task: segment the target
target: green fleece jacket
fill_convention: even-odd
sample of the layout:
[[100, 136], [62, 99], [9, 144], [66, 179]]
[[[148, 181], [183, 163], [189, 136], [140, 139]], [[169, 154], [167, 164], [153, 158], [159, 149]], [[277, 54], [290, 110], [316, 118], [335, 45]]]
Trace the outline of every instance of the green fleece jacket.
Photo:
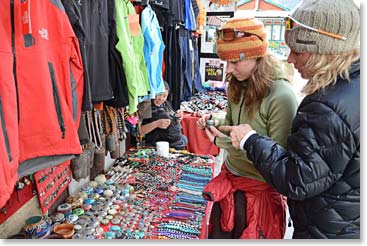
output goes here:
[[[290, 131], [292, 122], [298, 106], [298, 101], [288, 81], [284, 79], [279, 79], [274, 81], [267, 96], [262, 101], [260, 105], [260, 109], [256, 110], [251, 120], [248, 116], [243, 95], [238, 104], [228, 101], [227, 113], [223, 125], [230, 125], [249, 124], [259, 135], [268, 136], [284, 147], [286, 147], [287, 137]], [[219, 147], [226, 150], [228, 153], [225, 163], [227, 167], [233, 174], [256, 179], [265, 182], [264, 178], [262, 176], [248, 159], [244, 150], [237, 150], [232, 145], [229, 137], [224, 137], [220, 138], [216, 138], [215, 144]], [[246, 81], [242, 89], [246, 91], [247, 85]]]
[[[118, 39], [116, 46], [116, 48], [121, 55], [122, 59], [123, 67], [126, 78], [129, 102], [129, 112], [131, 115], [137, 111], [138, 102], [138, 97], [148, 95], [150, 88], [148, 77], [148, 73], [144, 57], [143, 49], [144, 43], [144, 38], [138, 22], [139, 18], [132, 3], [130, 1], [122, 0], [115, 0], [116, 8], [116, 32]], [[138, 32], [136, 33], [131, 33], [130, 25], [132, 25], [134, 17], [137, 18], [135, 24], [137, 24]]]

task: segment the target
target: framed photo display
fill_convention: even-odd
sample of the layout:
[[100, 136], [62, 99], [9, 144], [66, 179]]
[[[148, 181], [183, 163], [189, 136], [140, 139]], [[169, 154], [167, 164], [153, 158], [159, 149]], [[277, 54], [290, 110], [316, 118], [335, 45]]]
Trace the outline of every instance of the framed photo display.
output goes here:
[[225, 90], [226, 86], [225, 78], [226, 72], [226, 65], [227, 65], [226, 61], [223, 61], [218, 58], [200, 58], [200, 75], [201, 73], [203, 87], [209, 90]]

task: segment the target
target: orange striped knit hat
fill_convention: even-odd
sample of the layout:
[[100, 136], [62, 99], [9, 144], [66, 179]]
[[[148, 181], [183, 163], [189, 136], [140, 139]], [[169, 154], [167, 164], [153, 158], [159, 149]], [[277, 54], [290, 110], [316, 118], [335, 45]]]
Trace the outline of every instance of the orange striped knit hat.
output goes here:
[[224, 30], [234, 30], [245, 33], [245, 35], [239, 35], [239, 37], [234, 39], [230, 41], [224, 41], [219, 34], [216, 45], [217, 53], [221, 60], [234, 61], [263, 57], [267, 54], [267, 50], [268, 44], [265, 31], [262, 23], [253, 18], [231, 18], [219, 29]]

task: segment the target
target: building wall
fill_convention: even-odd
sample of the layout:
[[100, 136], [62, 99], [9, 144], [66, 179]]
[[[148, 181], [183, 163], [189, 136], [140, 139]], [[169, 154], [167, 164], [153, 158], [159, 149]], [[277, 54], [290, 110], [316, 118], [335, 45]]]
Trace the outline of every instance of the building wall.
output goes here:
[[[268, 10], [277, 11], [281, 11], [285, 10], [272, 4], [266, 2], [262, 0], [260, 0], [259, 3], [259, 9], [257, 10], [263, 11]], [[255, 9], [256, 1], [257, 0], [253, 0], [253, 1], [246, 3], [243, 4], [237, 7], [238, 10], [248, 10]]]
[[274, 5], [268, 3], [264, 1], [260, 1], [259, 4], [259, 10], [262, 11], [269, 10], [282, 11], [285, 10]]
[[255, 9], [255, 1], [251, 1], [251, 2], [246, 3], [240, 6], [239, 5], [237, 9], [240, 10], [246, 10]]

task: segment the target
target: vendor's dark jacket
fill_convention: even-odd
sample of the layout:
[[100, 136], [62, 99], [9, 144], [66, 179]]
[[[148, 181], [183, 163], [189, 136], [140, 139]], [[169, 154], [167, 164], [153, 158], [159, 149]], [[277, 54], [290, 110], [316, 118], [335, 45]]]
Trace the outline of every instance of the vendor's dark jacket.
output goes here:
[[148, 119], [144, 119], [142, 124], [144, 125], [160, 119], [170, 119], [171, 123], [169, 127], [165, 129], [157, 128], [147, 134], [146, 134], [145, 138], [146, 144], [150, 145], [154, 145], [158, 141], [167, 141], [170, 143], [170, 147], [176, 148], [177, 147], [182, 147], [181, 135], [181, 126], [179, 120], [175, 116], [175, 112], [167, 101], [162, 104], [163, 105], [158, 106], [154, 105], [153, 100], [151, 104], [152, 112], [152, 117]]
[[360, 66], [359, 61], [351, 65], [350, 72], [351, 82], [339, 77], [335, 85], [326, 88], [304, 98], [298, 109], [288, 141], [288, 146], [286, 150], [267, 137], [262, 137], [257, 134], [252, 135], [245, 143], [248, 158], [252, 160], [267, 182], [273, 186], [281, 193], [287, 196], [290, 214], [294, 224], [294, 231], [293, 238], [328, 238], [353, 239], [360, 238]]

